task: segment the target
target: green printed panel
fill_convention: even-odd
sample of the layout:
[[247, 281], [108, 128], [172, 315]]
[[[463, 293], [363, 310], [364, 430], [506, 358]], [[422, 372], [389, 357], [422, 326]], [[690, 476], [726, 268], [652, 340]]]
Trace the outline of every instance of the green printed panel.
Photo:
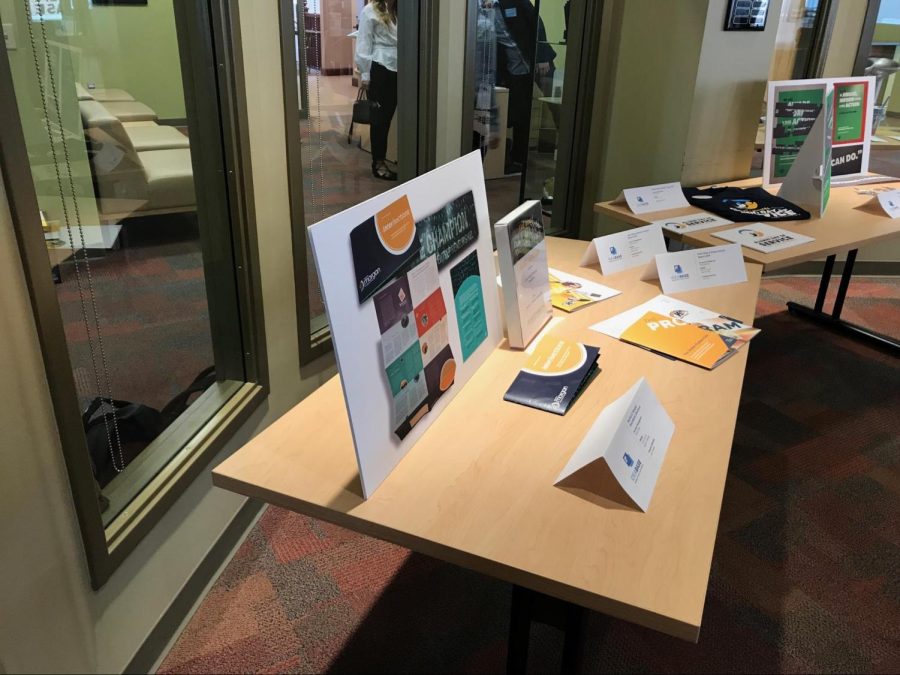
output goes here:
[[392, 394], [395, 396], [413, 380], [423, 369], [423, 365], [420, 348], [420, 344], [417, 339], [404, 353], [387, 366], [386, 371]]
[[462, 352], [463, 361], [467, 360], [470, 356], [487, 337], [487, 328], [483, 293], [477, 255], [477, 251], [473, 251], [451, 270], [451, 280], [454, 296], [454, 302]]
[[864, 133], [865, 105], [865, 83], [838, 86], [835, 90], [837, 100], [834, 141], [838, 142], [855, 141], [863, 141]]
[[[775, 147], [785, 146], [795, 148], [796, 150], [777, 153], [773, 157], [775, 177], [782, 178], [787, 175], [812, 125], [806, 114], [800, 113], [793, 115], [780, 115], [775, 117], [775, 125], [783, 127], [786, 133], [773, 140]], [[821, 106], [823, 102], [823, 88], [819, 87], [814, 89], [792, 90], [778, 90], [776, 102], [780, 104], [812, 104]]]

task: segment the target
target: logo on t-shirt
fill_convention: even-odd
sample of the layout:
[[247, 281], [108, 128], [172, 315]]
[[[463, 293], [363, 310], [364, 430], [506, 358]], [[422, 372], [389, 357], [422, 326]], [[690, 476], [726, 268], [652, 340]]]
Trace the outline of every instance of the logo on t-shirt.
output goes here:
[[766, 219], [791, 218], [800, 217], [800, 213], [788, 207], [776, 207], [760, 206], [758, 202], [753, 200], [741, 198], [732, 198], [730, 199], [723, 199], [723, 202], [728, 209], [743, 214], [749, 214], [755, 217]]

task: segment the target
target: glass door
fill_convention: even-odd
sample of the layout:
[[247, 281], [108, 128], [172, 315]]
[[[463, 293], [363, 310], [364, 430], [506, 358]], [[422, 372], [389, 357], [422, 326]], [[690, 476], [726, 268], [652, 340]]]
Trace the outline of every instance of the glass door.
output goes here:
[[317, 222], [390, 189], [421, 172], [419, 119], [428, 102], [420, 102], [420, 53], [426, 50], [427, 16], [415, 0], [282, 0], [282, 20], [288, 149], [294, 217], [305, 230], [297, 236], [295, 255], [299, 259], [297, 289], [301, 308], [301, 349], [308, 358], [328, 349], [329, 337], [325, 309], [312, 256], [306, 245], [305, 229]]
[[463, 144], [472, 136], [471, 147], [481, 149], [491, 218], [496, 220], [525, 200], [540, 200], [547, 229], [556, 233], [576, 232], [584, 181], [568, 181], [568, 175], [583, 175], [586, 160], [583, 140], [588, 132], [585, 112], [591, 109], [602, 8], [603, 3], [584, 0], [468, 0], [469, 42], [466, 92], [471, 96], [471, 127], [464, 115]]

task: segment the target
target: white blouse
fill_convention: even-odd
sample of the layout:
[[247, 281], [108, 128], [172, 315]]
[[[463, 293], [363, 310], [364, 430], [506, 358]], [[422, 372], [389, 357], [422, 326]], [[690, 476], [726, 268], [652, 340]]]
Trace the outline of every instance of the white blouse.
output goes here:
[[387, 24], [381, 20], [371, 4], [367, 4], [360, 13], [355, 58], [363, 82], [369, 82], [371, 66], [373, 61], [394, 72], [397, 72], [397, 26], [394, 22]]

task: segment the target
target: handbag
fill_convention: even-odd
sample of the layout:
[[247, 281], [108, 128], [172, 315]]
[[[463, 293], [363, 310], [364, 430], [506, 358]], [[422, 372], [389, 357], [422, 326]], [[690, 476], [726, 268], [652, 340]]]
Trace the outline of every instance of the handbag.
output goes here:
[[351, 122], [348, 131], [347, 140], [348, 144], [352, 143], [353, 128], [354, 124], [364, 124], [369, 125], [371, 122], [371, 118], [373, 103], [368, 99], [366, 90], [360, 89], [356, 100], [353, 104]]
[[[106, 486], [124, 466], [117, 467], [118, 459], [126, 466], [136, 457], [158, 436], [162, 429], [160, 411], [145, 405], [122, 400], [99, 398], [94, 398], [81, 416], [94, 477], [101, 488]], [[115, 434], [110, 431], [114, 424], [116, 429]]]

